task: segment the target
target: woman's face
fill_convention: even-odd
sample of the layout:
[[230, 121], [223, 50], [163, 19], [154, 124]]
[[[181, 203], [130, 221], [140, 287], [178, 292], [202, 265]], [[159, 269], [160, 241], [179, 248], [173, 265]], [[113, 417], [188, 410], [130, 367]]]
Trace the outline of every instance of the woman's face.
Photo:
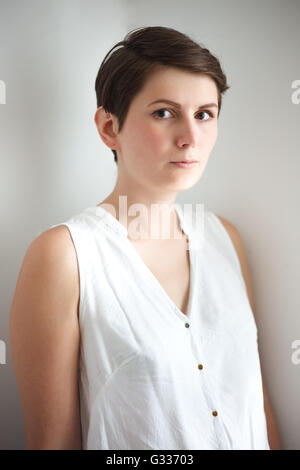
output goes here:
[[[202, 175], [217, 138], [217, 132], [218, 96], [216, 84], [209, 76], [203, 74], [199, 75], [169, 67], [164, 67], [150, 76], [144, 87], [135, 97], [132, 101], [121, 132], [116, 136], [118, 155], [118, 172], [123, 184], [127, 181], [131, 188], [136, 184], [146, 189], [158, 191], [178, 191], [190, 188], [196, 184]], [[191, 168], [181, 168], [171, 162], [183, 160], [196, 160], [197, 164]], [[170, 100], [179, 104], [177, 105], [164, 102], [152, 103], [157, 100]]]

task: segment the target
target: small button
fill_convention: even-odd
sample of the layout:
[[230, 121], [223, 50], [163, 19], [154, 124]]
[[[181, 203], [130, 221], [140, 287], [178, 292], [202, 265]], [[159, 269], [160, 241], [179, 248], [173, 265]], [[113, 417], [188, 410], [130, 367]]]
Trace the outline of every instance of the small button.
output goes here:
[[198, 364], [198, 369], [203, 369], [203, 365], [202, 364]]
[[190, 324], [189, 326], [189, 323], [185, 323], [185, 327], [188, 328], [189, 328]]
[[217, 411], [213, 411], [212, 414], [213, 416], [217, 416], [218, 415]]

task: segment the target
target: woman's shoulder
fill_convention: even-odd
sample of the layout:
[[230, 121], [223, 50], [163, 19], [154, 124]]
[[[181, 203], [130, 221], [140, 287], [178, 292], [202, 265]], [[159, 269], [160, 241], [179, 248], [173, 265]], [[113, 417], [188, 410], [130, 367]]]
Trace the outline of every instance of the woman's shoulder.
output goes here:
[[28, 284], [28, 288], [34, 291], [34, 295], [37, 300], [39, 296], [48, 295], [43, 291], [46, 284], [48, 292], [54, 294], [56, 299], [59, 292], [64, 294], [62, 300], [73, 306], [78, 305], [79, 295], [79, 275], [76, 252], [73, 241], [67, 226], [63, 225], [59, 225], [48, 229], [37, 236], [30, 244], [25, 254], [20, 271], [19, 278]]

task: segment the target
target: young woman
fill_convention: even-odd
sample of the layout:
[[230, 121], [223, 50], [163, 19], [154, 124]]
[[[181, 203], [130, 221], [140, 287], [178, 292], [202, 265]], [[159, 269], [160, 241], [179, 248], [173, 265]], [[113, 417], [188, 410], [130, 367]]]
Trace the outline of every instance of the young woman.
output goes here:
[[24, 415], [27, 449], [266, 449], [280, 447], [274, 418], [262, 379], [249, 271], [238, 230], [229, 222], [206, 209], [187, 212], [175, 203], [177, 194], [194, 186], [201, 178], [216, 140], [222, 97], [228, 86], [218, 59], [187, 36], [171, 28], [147, 27], [130, 32], [111, 55], [107, 54], [100, 67], [96, 81], [97, 108], [95, 122], [102, 140], [113, 152], [118, 171], [115, 188], [104, 200], [44, 232], [33, 241], [25, 256], [17, 285], [10, 316], [11, 348]]

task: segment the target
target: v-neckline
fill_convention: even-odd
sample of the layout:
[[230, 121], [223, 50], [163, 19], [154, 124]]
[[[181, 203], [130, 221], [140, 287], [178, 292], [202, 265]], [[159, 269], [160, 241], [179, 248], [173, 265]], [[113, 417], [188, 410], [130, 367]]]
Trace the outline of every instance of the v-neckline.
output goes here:
[[189, 247], [188, 251], [189, 253], [189, 294], [187, 308], [187, 313], [182, 312], [176, 304], [171, 298], [168, 294], [165, 289], [151, 270], [144, 261], [143, 259], [130, 240], [126, 237], [126, 243], [128, 242], [131, 251], [135, 257], [141, 268], [147, 275], [150, 282], [159, 290], [170, 306], [181, 318], [186, 319], [190, 319], [192, 311], [192, 304], [194, 288], [194, 278], [195, 274], [194, 261], [194, 255], [193, 251], [191, 247], [192, 245], [190, 236], [185, 232], [184, 232], [188, 239]]
[[192, 235], [192, 230], [183, 220], [183, 215], [175, 204], [174, 208], [178, 216], [180, 227], [186, 236], [187, 238], [189, 257], [189, 294], [186, 314], [182, 312], [176, 304], [167, 293], [160, 282], [147, 265], [128, 237], [127, 229], [121, 224], [117, 218], [104, 208], [97, 205], [96, 208], [100, 210], [102, 215], [107, 215], [106, 219], [112, 229], [117, 233], [121, 235], [135, 259], [147, 277], [150, 285], [153, 284], [153, 287], [156, 287], [175, 313], [182, 319], [186, 320], [191, 318], [194, 293], [196, 270], [196, 251], [193, 246], [194, 241]]

